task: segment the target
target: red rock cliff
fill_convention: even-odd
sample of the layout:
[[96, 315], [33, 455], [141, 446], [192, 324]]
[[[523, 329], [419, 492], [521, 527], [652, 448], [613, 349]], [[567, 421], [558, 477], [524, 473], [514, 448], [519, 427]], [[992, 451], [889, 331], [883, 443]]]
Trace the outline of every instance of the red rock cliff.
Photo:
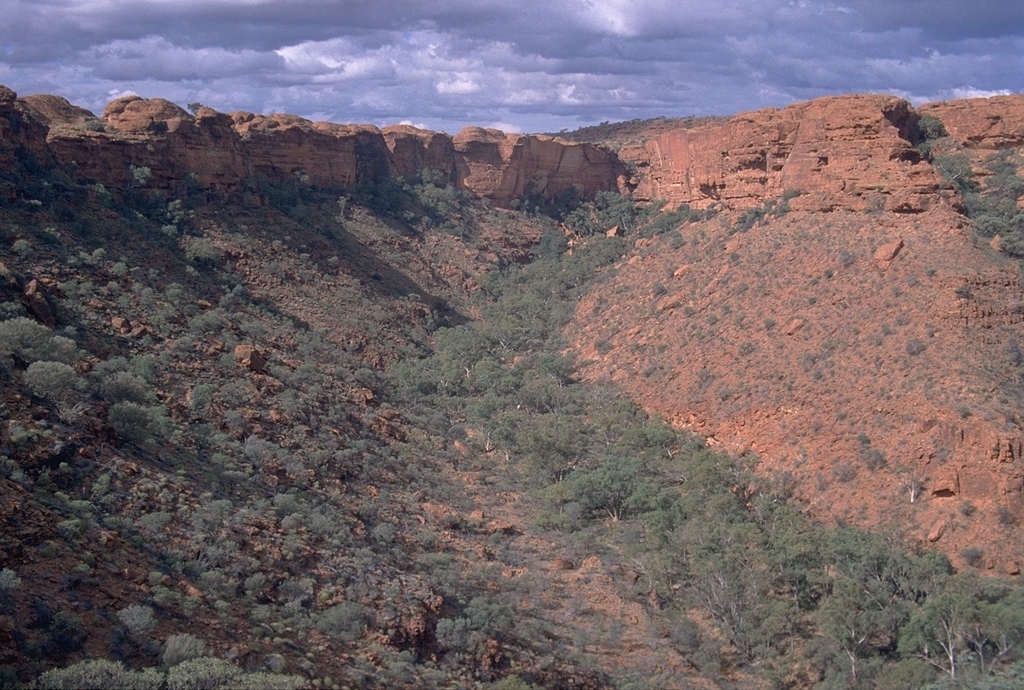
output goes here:
[[19, 152], [32, 153], [39, 162], [45, 162], [49, 156], [46, 144], [46, 126], [43, 118], [16, 100], [18, 95], [13, 91], [0, 84], [0, 172], [13, 172]]
[[[12, 90], [0, 91], [0, 110], [20, 111], [0, 132], [0, 163], [9, 169], [18, 146], [38, 149], [40, 155], [52, 152], [58, 162], [75, 163], [84, 174], [115, 190], [141, 184], [152, 189], [168, 189], [194, 175], [200, 187], [235, 192], [247, 177], [264, 174], [273, 181], [300, 174], [313, 185], [344, 187], [389, 175], [416, 178], [425, 168], [438, 171], [443, 179], [500, 205], [507, 204], [529, 189], [552, 196], [574, 186], [585, 196], [603, 190], [618, 190], [622, 167], [613, 153], [592, 144], [578, 144], [542, 136], [506, 135], [495, 130], [469, 129], [455, 137], [406, 126], [395, 126], [380, 130], [372, 126], [314, 122], [292, 115], [260, 115], [238, 112], [227, 115], [203, 107], [193, 116], [170, 101], [129, 96], [109, 103], [101, 119], [57, 96], [38, 95], [16, 101]], [[133, 169], [148, 168], [148, 178], [137, 178]], [[23, 123], [16, 133], [11, 122]]]
[[995, 150], [1024, 144], [1024, 93], [1016, 95], [958, 100], [925, 104], [918, 109], [922, 115], [931, 115], [939, 118], [947, 131], [960, 145], [972, 149]]
[[395, 174], [407, 178], [416, 178], [425, 168], [437, 171], [445, 181], [454, 182], [455, 156], [452, 138], [446, 135], [405, 125], [397, 125], [383, 128], [383, 135], [391, 156]]
[[585, 197], [600, 191], [625, 191], [623, 181], [625, 169], [611, 152], [596, 145], [570, 142], [548, 136], [507, 134], [498, 130], [467, 127], [453, 138], [458, 185], [479, 196], [491, 199], [498, 205], [506, 205], [531, 190], [551, 198], [574, 186]]
[[718, 203], [728, 208], [747, 208], [794, 189], [803, 194], [791, 204], [804, 210], [863, 209], [880, 205], [891, 211], [920, 212], [933, 205], [944, 182], [919, 155], [912, 142], [917, 116], [906, 101], [886, 96], [839, 96], [796, 104], [780, 110], [770, 109], [740, 114], [727, 121], [662, 133], [642, 146], [623, 149], [622, 158], [635, 163], [640, 179], [636, 193], [640, 198], [665, 199], [671, 207], [685, 203], [699, 209]]

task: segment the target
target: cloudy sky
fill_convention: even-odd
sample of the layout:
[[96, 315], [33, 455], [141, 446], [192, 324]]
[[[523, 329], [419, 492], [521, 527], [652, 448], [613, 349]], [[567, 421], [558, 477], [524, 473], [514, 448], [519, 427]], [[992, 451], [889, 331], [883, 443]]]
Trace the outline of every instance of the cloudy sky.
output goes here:
[[849, 0], [832, 3], [809, 0], [231, 0], [0, 0], [0, 82], [23, 95], [52, 92], [99, 113], [108, 100], [127, 93], [168, 98], [182, 105], [197, 101], [224, 111], [286, 112], [339, 122], [394, 123], [403, 121], [453, 133], [468, 123], [514, 131], [556, 131], [599, 122], [666, 116], [726, 114], [837, 93], [884, 91], [916, 102], [1024, 91], [1024, 4], [1013, 0]]

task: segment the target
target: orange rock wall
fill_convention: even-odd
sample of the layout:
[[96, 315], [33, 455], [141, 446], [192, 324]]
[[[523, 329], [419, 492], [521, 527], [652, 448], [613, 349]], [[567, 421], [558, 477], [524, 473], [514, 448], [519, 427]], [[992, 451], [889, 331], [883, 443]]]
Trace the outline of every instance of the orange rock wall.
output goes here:
[[951, 137], [967, 148], [991, 150], [1024, 145], [1024, 93], [1014, 95], [958, 100], [925, 104], [919, 108], [919, 113], [936, 116], [940, 119]]
[[[424, 169], [437, 170], [447, 182], [504, 206], [528, 189], [552, 196], [574, 185], [585, 196], [604, 190], [618, 190], [622, 167], [613, 153], [591, 144], [581, 144], [540, 136], [507, 135], [493, 130], [468, 129], [454, 137], [406, 126], [389, 127], [382, 131], [372, 126], [312, 122], [293, 115], [260, 115], [238, 112], [227, 115], [202, 107], [194, 117], [170, 101], [129, 96], [109, 103], [100, 119], [56, 96], [33, 96], [17, 101], [10, 89], [0, 93], [0, 111], [20, 107], [37, 130], [37, 147], [64, 163], [75, 162], [82, 173], [115, 190], [138, 184], [131, 167], [150, 169], [146, 188], [167, 189], [194, 175], [201, 188], [237, 192], [245, 178], [262, 174], [275, 181], [299, 174], [315, 185], [344, 187], [387, 176], [417, 178]], [[6, 129], [0, 129], [0, 165], [13, 166], [13, 150], [23, 144], [8, 122]]]
[[922, 158], [913, 145], [917, 116], [907, 101], [885, 96], [839, 96], [796, 104], [780, 110], [770, 109], [740, 114], [728, 121], [663, 133], [640, 146], [622, 150], [621, 157], [634, 163], [640, 176], [637, 197], [667, 200], [672, 207], [685, 204], [702, 209], [717, 203], [727, 208], [746, 208], [783, 195], [788, 190], [802, 192], [790, 205], [801, 210], [863, 210], [880, 205], [886, 210], [919, 212], [931, 207], [944, 182]]
[[544, 136], [507, 134], [498, 130], [470, 127], [464, 129], [453, 138], [458, 185], [504, 206], [530, 190], [552, 198], [574, 185], [583, 196], [589, 196], [599, 191], [622, 191], [625, 168], [611, 152], [592, 144], [573, 144], [561, 139]]

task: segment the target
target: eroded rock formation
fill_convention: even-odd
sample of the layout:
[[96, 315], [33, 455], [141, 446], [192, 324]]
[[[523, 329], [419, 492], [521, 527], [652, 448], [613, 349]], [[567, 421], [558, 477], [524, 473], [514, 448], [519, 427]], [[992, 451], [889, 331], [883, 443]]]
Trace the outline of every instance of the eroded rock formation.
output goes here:
[[[129, 96], [111, 102], [99, 118], [57, 96], [39, 95], [17, 100], [12, 90], [0, 91], [0, 111], [20, 109], [17, 117], [0, 128], [0, 165], [10, 170], [19, 145], [42, 154], [51, 153], [61, 164], [74, 162], [82, 173], [115, 190], [136, 186], [165, 190], [187, 181], [202, 188], [230, 193], [239, 191], [248, 177], [264, 176], [273, 181], [296, 176], [312, 184], [342, 188], [391, 175], [415, 179], [427, 168], [441, 176], [435, 181], [453, 183], [475, 195], [504, 206], [528, 190], [551, 197], [573, 186], [584, 197], [603, 190], [619, 191], [623, 168], [613, 153], [594, 145], [575, 143], [542, 136], [506, 135], [495, 130], [468, 129], [455, 137], [406, 126], [389, 127], [382, 131], [371, 125], [346, 125], [311, 121], [290, 114], [261, 115], [243, 112], [225, 114], [201, 107], [194, 116], [170, 101]], [[11, 121], [27, 123], [15, 133]]]
[[923, 104], [918, 111], [923, 115], [931, 115], [940, 119], [949, 135], [961, 145], [971, 149], [994, 150], [1024, 145], [1024, 94], [968, 99]]
[[935, 204], [945, 183], [914, 147], [917, 116], [906, 101], [886, 96], [840, 96], [799, 103], [780, 110], [768, 109], [736, 115], [731, 120], [665, 132], [641, 145], [622, 149], [620, 156], [636, 165], [639, 175], [638, 197], [667, 200], [672, 207], [685, 203], [697, 209], [717, 204], [729, 208], [746, 208], [795, 190], [802, 194], [790, 204], [800, 210], [872, 209], [919, 213]]

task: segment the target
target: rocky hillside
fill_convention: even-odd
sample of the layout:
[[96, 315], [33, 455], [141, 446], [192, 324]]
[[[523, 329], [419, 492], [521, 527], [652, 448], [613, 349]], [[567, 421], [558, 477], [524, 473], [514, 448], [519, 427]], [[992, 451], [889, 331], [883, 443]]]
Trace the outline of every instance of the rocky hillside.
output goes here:
[[[1021, 323], [1024, 318], [1018, 254], [998, 233], [1014, 238], [1021, 227], [1014, 214], [1024, 187], [1016, 186], [1024, 99], [1015, 97], [933, 104], [920, 109], [942, 129], [929, 135], [907, 103], [887, 97], [854, 96], [823, 99], [659, 134], [642, 146], [624, 147], [619, 154], [644, 172], [636, 194], [721, 211], [716, 218], [638, 240], [600, 289], [581, 301], [568, 331], [575, 347], [586, 354], [588, 377], [613, 380], [629, 389], [645, 406], [735, 452], [758, 453], [763, 471], [790, 476], [814, 515], [866, 525], [908, 520], [921, 540], [936, 544], [959, 562], [966, 547], [984, 550], [987, 567], [1016, 575], [1024, 561], [1014, 534], [1024, 519], [1021, 415]], [[1011, 188], [1013, 209], [994, 221], [985, 202], [1002, 196]], [[1001, 179], [987, 168], [997, 158], [1004, 162]], [[990, 214], [974, 223], [974, 206]]]

